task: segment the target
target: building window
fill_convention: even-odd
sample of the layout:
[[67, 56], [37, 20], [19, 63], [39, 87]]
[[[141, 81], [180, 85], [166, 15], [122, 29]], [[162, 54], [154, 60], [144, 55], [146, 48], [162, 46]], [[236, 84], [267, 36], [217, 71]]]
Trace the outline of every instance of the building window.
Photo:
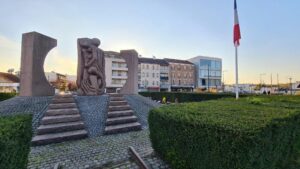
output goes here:
[[149, 69], [149, 65], [147, 63], [146, 68], [147, 69]]
[[147, 71], [146, 76], [147, 77], [149, 77], [149, 73]]
[[206, 81], [207, 80], [203, 79], [201, 81], [202, 86], [206, 86]]
[[152, 73], [152, 77], [154, 78], [155, 77], [155, 73]]

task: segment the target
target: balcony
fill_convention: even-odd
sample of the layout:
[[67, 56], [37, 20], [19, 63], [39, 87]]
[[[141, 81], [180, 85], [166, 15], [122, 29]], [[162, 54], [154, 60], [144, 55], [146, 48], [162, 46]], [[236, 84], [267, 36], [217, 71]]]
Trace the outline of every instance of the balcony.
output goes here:
[[126, 75], [112, 75], [112, 79], [127, 79], [129, 77]]

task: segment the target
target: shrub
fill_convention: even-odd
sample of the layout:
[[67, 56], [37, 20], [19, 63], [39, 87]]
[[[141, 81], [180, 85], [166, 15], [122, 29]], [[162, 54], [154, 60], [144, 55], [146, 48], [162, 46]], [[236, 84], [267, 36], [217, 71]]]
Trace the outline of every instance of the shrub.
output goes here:
[[[291, 160], [295, 160], [297, 153], [296, 144], [299, 139], [300, 123], [300, 113], [298, 109], [290, 109], [253, 104], [249, 103], [248, 99], [242, 99], [238, 101], [231, 99], [224, 99], [216, 101], [211, 101], [196, 103], [190, 103], [165, 106], [151, 110], [149, 117], [150, 138], [155, 151], [168, 161], [172, 168], [177, 169], [278, 169], [287, 169], [291, 164]], [[263, 99], [258, 102], [263, 102]]]
[[7, 117], [1, 117], [0, 120], [0, 168], [11, 169], [18, 169], [27, 168], [27, 159], [30, 148], [30, 142], [32, 134], [31, 133], [31, 119], [32, 119], [31, 115], [17, 115], [19, 116]]
[[16, 93], [0, 93], [0, 101], [6, 100], [15, 96], [16, 96]]
[[185, 102], [195, 102], [209, 100], [213, 100], [223, 98], [227, 98], [234, 97], [234, 95], [233, 94], [225, 93], [193, 93], [175, 92], [139, 92], [139, 94], [146, 97], [150, 97], [154, 100], [158, 100], [162, 101], [163, 98], [166, 97], [166, 100], [170, 102], [175, 102], [176, 97], [180, 103]]

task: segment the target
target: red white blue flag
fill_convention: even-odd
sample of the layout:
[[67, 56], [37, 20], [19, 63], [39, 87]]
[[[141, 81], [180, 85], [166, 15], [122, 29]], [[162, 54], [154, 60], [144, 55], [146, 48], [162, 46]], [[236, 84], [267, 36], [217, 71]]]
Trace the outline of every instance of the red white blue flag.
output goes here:
[[234, 38], [233, 36], [234, 44], [235, 46], [239, 46], [240, 44], [240, 42], [239, 42], [241, 38], [240, 28], [239, 23], [238, 15], [237, 6], [236, 0], [234, 0]]

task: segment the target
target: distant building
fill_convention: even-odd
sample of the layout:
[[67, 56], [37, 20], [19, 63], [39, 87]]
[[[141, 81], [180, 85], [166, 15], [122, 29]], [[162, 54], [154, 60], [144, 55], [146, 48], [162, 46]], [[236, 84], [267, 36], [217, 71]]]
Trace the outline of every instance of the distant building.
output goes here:
[[[67, 89], [68, 83], [67, 79], [67, 75], [66, 75], [52, 71], [50, 72], [45, 72], [45, 74], [46, 78], [51, 85], [56, 89], [58, 89], [62, 91], [65, 91]], [[58, 92], [57, 90], [56, 92]]]
[[[260, 91], [256, 90], [255, 89], [257, 85], [253, 84], [239, 84], [239, 92], [244, 94], [251, 93], [260, 93]], [[224, 85], [224, 92], [235, 93], [235, 85]]]
[[138, 80], [139, 84], [138, 84], [140, 92], [141, 91], [170, 91], [169, 74], [169, 63], [162, 59], [148, 58], [139, 58], [138, 73]]
[[171, 91], [193, 91], [194, 87], [195, 87], [194, 82], [195, 84], [195, 68], [194, 64], [190, 62], [185, 60], [171, 59], [165, 58], [167, 59], [163, 59], [169, 63], [170, 74], [169, 72], [169, 79], [171, 86], [170, 85]]
[[105, 70], [106, 86], [106, 90], [109, 92], [115, 92], [123, 87], [126, 82], [127, 78], [128, 69], [127, 65], [125, 61], [120, 55], [120, 53], [112, 51], [105, 51]]
[[0, 92], [6, 93], [10, 93], [14, 92], [18, 93], [19, 92], [19, 88], [20, 80], [17, 76], [9, 73], [6, 73], [0, 72]]
[[216, 89], [221, 89], [222, 87], [222, 60], [221, 58], [209, 57], [202, 56], [198, 56], [190, 59], [188, 60], [194, 64], [195, 64], [196, 70], [195, 77], [196, 87], [201, 89], [205, 89], [205, 90], [213, 88]]

